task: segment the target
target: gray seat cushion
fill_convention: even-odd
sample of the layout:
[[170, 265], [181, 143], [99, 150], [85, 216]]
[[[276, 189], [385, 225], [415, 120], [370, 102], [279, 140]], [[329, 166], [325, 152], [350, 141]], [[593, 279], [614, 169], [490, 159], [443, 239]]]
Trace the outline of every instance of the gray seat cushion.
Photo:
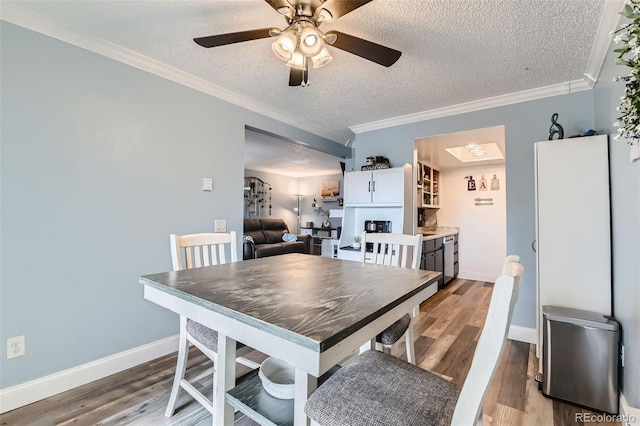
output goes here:
[[404, 334], [407, 330], [411, 323], [411, 317], [408, 313], [399, 320], [386, 329], [376, 337], [376, 341], [385, 345], [391, 345], [397, 342]]
[[[187, 322], [186, 329], [187, 333], [200, 343], [209, 349], [217, 353], [218, 335], [217, 331], [211, 329], [195, 321], [189, 320]], [[245, 346], [244, 344], [237, 342], [237, 349]]]
[[305, 406], [305, 411], [311, 419], [323, 426], [369, 426], [373, 425], [396, 426], [431, 426], [450, 425], [454, 410], [460, 391], [459, 386], [427, 371], [387, 354], [376, 351], [367, 351], [349, 362], [332, 376], [311, 395]]

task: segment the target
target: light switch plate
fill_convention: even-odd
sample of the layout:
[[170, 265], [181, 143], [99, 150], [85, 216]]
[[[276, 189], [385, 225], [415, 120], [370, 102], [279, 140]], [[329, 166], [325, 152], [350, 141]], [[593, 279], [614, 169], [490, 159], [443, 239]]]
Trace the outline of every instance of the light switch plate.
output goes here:
[[211, 178], [203, 178], [202, 181], [202, 190], [205, 191], [212, 191], [213, 187], [213, 179]]
[[227, 230], [227, 223], [226, 219], [216, 219], [214, 223], [214, 232], [226, 232]]

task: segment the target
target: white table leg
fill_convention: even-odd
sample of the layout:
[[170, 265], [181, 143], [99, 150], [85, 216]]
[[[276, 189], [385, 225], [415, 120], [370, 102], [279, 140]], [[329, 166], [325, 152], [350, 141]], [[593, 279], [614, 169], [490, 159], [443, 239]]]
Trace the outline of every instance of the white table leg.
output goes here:
[[218, 332], [218, 342], [217, 365], [215, 365], [216, 373], [215, 412], [213, 419], [213, 426], [219, 425], [230, 426], [234, 425], [234, 410], [232, 406], [226, 403], [226, 392], [235, 386], [236, 352], [236, 341]]
[[375, 338], [368, 341], [360, 347], [359, 353], [361, 354], [367, 351], [368, 350], [375, 350], [376, 348], [376, 340]]
[[304, 408], [309, 395], [317, 388], [317, 378], [309, 374], [302, 370], [296, 368], [295, 373], [295, 388], [294, 411], [294, 426], [306, 426], [310, 425], [310, 419], [305, 415]]

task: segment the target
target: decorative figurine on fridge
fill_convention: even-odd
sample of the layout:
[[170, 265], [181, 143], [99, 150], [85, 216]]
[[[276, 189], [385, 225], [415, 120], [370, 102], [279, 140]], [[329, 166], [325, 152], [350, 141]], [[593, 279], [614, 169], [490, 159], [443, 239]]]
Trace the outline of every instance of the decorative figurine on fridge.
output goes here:
[[557, 139], [563, 139], [564, 135], [564, 131], [562, 126], [557, 122], [558, 118], [558, 113], [554, 113], [551, 118], [552, 125], [550, 126], [549, 131], [549, 136], [548, 140], [552, 140], [556, 139], [555, 136], [557, 136]]

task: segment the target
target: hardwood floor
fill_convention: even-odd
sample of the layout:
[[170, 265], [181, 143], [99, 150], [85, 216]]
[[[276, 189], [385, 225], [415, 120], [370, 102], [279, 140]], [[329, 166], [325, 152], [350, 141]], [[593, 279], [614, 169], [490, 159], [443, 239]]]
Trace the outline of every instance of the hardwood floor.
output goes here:
[[[176, 414], [170, 418], [164, 417], [177, 357], [173, 354], [1, 415], [0, 425], [31, 426], [72, 425], [211, 425], [210, 415], [182, 391]], [[415, 321], [416, 351], [417, 365], [462, 385], [468, 372], [487, 311], [493, 284], [467, 280], [455, 280], [421, 306], [420, 314]], [[495, 426], [536, 426], [541, 425], [558, 426], [583, 424], [576, 419], [576, 414], [590, 411], [545, 398], [539, 391], [533, 377], [538, 368], [534, 345], [513, 341], [507, 341], [502, 360], [486, 396], [484, 406], [484, 424]], [[192, 348], [187, 375], [195, 375], [209, 367], [206, 357]], [[404, 342], [399, 342], [394, 348], [394, 355], [404, 357]], [[204, 390], [210, 388], [213, 381], [209, 378], [201, 380], [200, 385]], [[256, 424], [244, 417], [236, 423], [245, 426]], [[239, 365], [237, 374], [243, 374], [248, 370]], [[253, 354], [255, 360], [260, 361], [263, 355]], [[603, 425], [612, 425], [621, 423], [599, 423]]]

